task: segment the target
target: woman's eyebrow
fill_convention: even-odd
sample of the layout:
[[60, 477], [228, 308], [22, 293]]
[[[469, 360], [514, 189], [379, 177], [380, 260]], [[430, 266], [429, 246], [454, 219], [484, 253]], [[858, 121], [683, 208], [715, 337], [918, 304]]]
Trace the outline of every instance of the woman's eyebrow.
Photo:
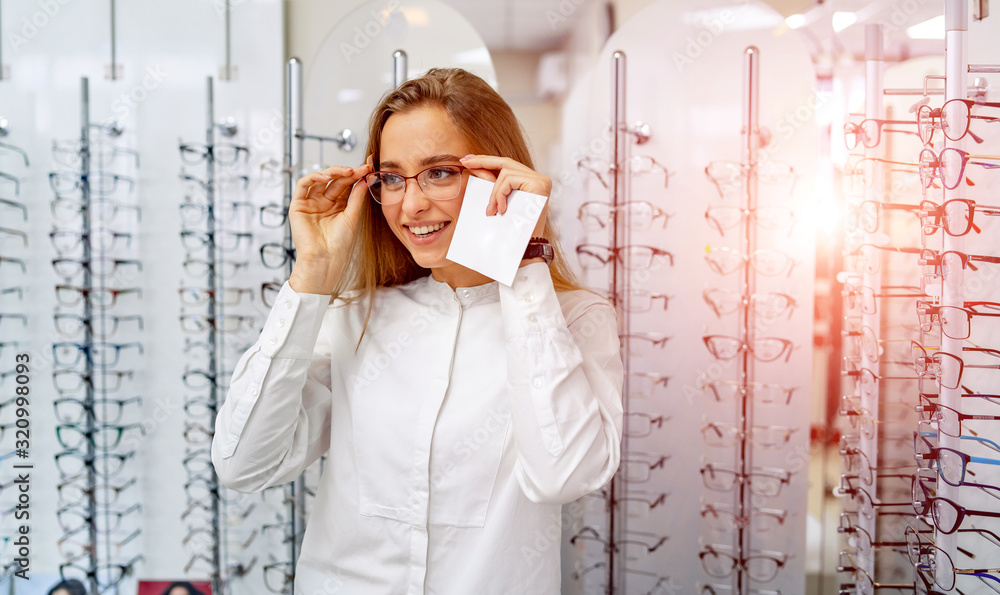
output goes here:
[[[450, 154], [441, 154], [426, 157], [421, 159], [418, 163], [419, 167], [428, 166], [447, 161], [456, 162], [461, 161], [457, 156]], [[380, 161], [379, 167], [381, 170], [390, 169], [394, 169], [398, 170], [402, 169], [399, 163], [394, 161]]]

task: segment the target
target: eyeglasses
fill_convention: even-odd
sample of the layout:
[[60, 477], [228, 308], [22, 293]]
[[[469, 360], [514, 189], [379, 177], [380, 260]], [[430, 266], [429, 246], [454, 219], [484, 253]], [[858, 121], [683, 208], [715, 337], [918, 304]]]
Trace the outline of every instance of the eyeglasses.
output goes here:
[[738, 190], [743, 180], [745, 180], [751, 170], [755, 171], [758, 182], [769, 185], [780, 185], [792, 181], [791, 193], [794, 189], [796, 175], [792, 166], [786, 163], [771, 161], [762, 161], [752, 165], [729, 161], [712, 161], [705, 168], [706, 175], [716, 187], [721, 197], [725, 197], [727, 191]]
[[773, 231], [787, 230], [790, 235], [794, 222], [794, 214], [791, 209], [779, 206], [764, 206], [751, 209], [745, 209], [735, 206], [721, 205], [709, 206], [704, 215], [707, 222], [724, 236], [725, 230], [734, 228], [747, 218], [751, 219], [762, 229]]
[[103, 340], [115, 335], [121, 321], [136, 321], [139, 330], [143, 330], [143, 318], [139, 315], [102, 317], [103, 325], [93, 325], [93, 319], [70, 313], [58, 313], [53, 316], [56, 330], [60, 335], [70, 338], [75, 338], [82, 334], [86, 328], [92, 337]]
[[58, 195], [50, 204], [50, 209], [54, 219], [62, 224], [70, 224], [79, 220], [86, 209], [89, 211], [91, 221], [107, 224], [114, 221], [120, 211], [128, 210], [134, 212], [137, 221], [141, 220], [141, 208], [136, 205], [131, 205], [103, 197], [86, 203], [76, 199]]
[[122, 418], [126, 406], [133, 403], [137, 406], [141, 405], [141, 397], [134, 397], [126, 399], [98, 398], [88, 404], [82, 399], [70, 397], [56, 398], [53, 403], [57, 420], [63, 424], [84, 424], [90, 417], [100, 424], [109, 425], [118, 424]]
[[980, 234], [981, 230], [974, 222], [976, 213], [988, 216], [1000, 216], [1000, 207], [979, 205], [974, 200], [964, 199], [950, 199], [939, 205], [927, 200], [920, 202], [920, 215], [922, 223], [922, 230], [925, 235], [933, 235], [938, 228], [943, 228], [946, 234], [953, 236], [965, 236], [973, 230]]
[[[964, 178], [965, 169], [968, 164], [976, 165], [989, 169], [1000, 168], [1000, 163], [993, 162], [1000, 160], [1000, 156], [990, 155], [974, 155], [956, 148], [950, 147], [943, 149], [938, 153], [929, 148], [922, 149], [919, 158], [919, 173], [924, 188], [930, 188], [934, 178], [940, 178], [943, 186], [947, 189], [956, 189]], [[980, 161], [984, 159], [991, 161]]]
[[[761, 425], [751, 427], [746, 439], [752, 442], [754, 446], [766, 449], [776, 449], [787, 445], [796, 428], [773, 425]], [[736, 445], [740, 436], [744, 434], [743, 429], [731, 424], [715, 422], [710, 422], [701, 429], [705, 444], [714, 447], [731, 447]]]
[[759, 496], [774, 497], [780, 494], [782, 486], [789, 483], [791, 475], [788, 471], [782, 469], [768, 468], [758, 468], [747, 474], [738, 473], [735, 469], [727, 468], [709, 462], [700, 468], [704, 486], [708, 489], [715, 491], [728, 492], [744, 482], [748, 484], [751, 493]]
[[849, 231], [861, 230], [868, 233], [874, 233], [880, 228], [880, 218], [879, 213], [884, 210], [905, 211], [917, 214], [922, 209], [921, 205], [883, 202], [871, 200], [866, 200], [856, 205], [847, 205], [847, 221], [844, 227]]
[[[249, 176], [245, 175], [236, 175], [231, 172], [224, 172], [214, 180], [205, 180], [183, 172], [179, 175], [180, 179], [192, 185], [197, 185], [204, 193], [217, 192], [220, 187], [233, 183], [240, 182], [243, 189], [249, 188]], [[190, 191], [191, 187], [185, 190]]]
[[735, 337], [720, 335], [707, 335], [702, 338], [710, 353], [716, 358], [722, 360], [731, 360], [739, 356], [745, 350], [757, 360], [763, 362], [775, 361], [784, 356], [784, 361], [788, 362], [794, 347], [791, 341], [776, 337], [762, 337], [754, 338], [753, 345], [748, 344]]
[[757, 249], [748, 256], [728, 247], [709, 247], [706, 252], [705, 258], [711, 270], [719, 275], [728, 275], [740, 270], [742, 266], [749, 264], [757, 273], [767, 276], [778, 276], [784, 274], [789, 278], [797, 263], [787, 253], [773, 249]]
[[121, 472], [124, 467], [124, 463], [136, 453], [132, 452], [125, 454], [103, 452], [95, 456], [90, 456], [83, 452], [76, 450], [59, 451], [55, 456], [56, 465], [62, 477], [75, 477], [84, 472], [86, 468], [93, 468], [100, 477], [111, 478]]
[[[921, 404], [913, 408], [921, 415], [922, 420], [934, 424], [941, 433], [947, 436], [964, 438], [962, 420], [975, 420], [996, 421], [1000, 420], [1000, 416], [966, 414], [941, 404], [932, 403], [925, 397], [921, 396]], [[979, 437], [969, 430], [972, 435], [967, 437], [983, 441], [999, 452], [1000, 445]]]
[[294, 578], [294, 569], [291, 562], [286, 561], [284, 562], [276, 562], [269, 564], [263, 566], [265, 587], [270, 591], [274, 593], [286, 593]]
[[216, 200], [214, 204], [191, 202], [191, 197], [187, 196], [185, 202], [179, 205], [179, 210], [183, 226], [188, 227], [207, 223], [209, 211], [217, 221], [229, 222], [241, 217], [241, 212], [249, 215], [254, 205], [248, 201]]
[[917, 570], [927, 572], [932, 578], [933, 582], [946, 591], [954, 589], [957, 575], [975, 575], [988, 578], [1000, 584], [1000, 579], [987, 573], [1000, 573], [1000, 569], [956, 569], [949, 554], [936, 546], [929, 540], [919, 535], [919, 533], [911, 527], [907, 527], [905, 534], [907, 554], [911, 562]]
[[620, 307], [627, 301], [628, 312], [646, 312], [652, 309], [654, 300], [663, 300], [663, 310], [667, 310], [671, 296], [664, 294], [654, 294], [646, 289], [638, 288], [640, 289], [629, 289], [627, 293], [620, 291], [616, 293], [616, 298]]
[[94, 196], [108, 196], [116, 192], [120, 183], [127, 184], [128, 192], [133, 191], [135, 182], [132, 178], [108, 172], [94, 172], [83, 174], [73, 171], [56, 171], [49, 174], [50, 187], [56, 195], [61, 197], [79, 190], [85, 186]]
[[0, 149], [9, 151], [14, 152], [18, 154], [22, 157], [24, 161], [25, 167], [30, 167], [28, 156], [26, 152], [22, 149], [16, 146], [6, 143], [0, 142]]
[[738, 398], [746, 396], [761, 404], [783, 403], [787, 406], [790, 402], [793, 394], [797, 387], [788, 387], [772, 383], [750, 382], [744, 387], [741, 383], [734, 381], [712, 381], [704, 384], [701, 388], [711, 390], [717, 402], [731, 402]]
[[643, 352], [632, 349], [632, 341], [640, 341], [647, 342], [650, 348], [658, 348], [663, 349], [667, 342], [673, 337], [652, 333], [629, 333], [620, 335], [622, 342], [627, 346], [629, 354], [642, 356]]
[[5, 179], [11, 182], [15, 185], [15, 196], [20, 196], [20, 179], [17, 177], [0, 171], [0, 179]]
[[88, 429], [75, 425], [56, 425], [56, 432], [57, 440], [62, 447], [69, 449], [79, 449], [85, 446], [85, 442], [89, 442], [99, 448], [110, 449], [116, 449], [120, 445], [123, 435], [130, 430], [138, 430], [140, 434], [145, 435], [145, 430], [141, 424], [130, 424], [125, 426], [115, 425], [103, 425]]
[[284, 266], [290, 262], [294, 262], [296, 252], [294, 248], [290, 248], [278, 243], [266, 243], [261, 246], [260, 251], [261, 261], [266, 268], [276, 269]]
[[113, 367], [117, 365], [122, 349], [136, 348], [140, 355], [144, 352], [142, 344], [138, 342], [134, 342], [117, 344], [102, 342], [87, 344], [81, 344], [70, 342], [57, 342], [52, 344], [53, 354], [53, 360], [56, 365], [67, 367], [76, 366], [85, 356], [87, 361]]
[[781, 530], [788, 515], [787, 510], [752, 507], [748, 516], [741, 517], [735, 514], [732, 507], [714, 503], [703, 503], [700, 512], [702, 519], [713, 519], [717, 522], [725, 522], [723, 526], [715, 528], [723, 530], [733, 530], [739, 527], [752, 528], [757, 533], [769, 533]]
[[[884, 293], [876, 294], [873, 288], [867, 286], [847, 287], [843, 290], [842, 295], [845, 299], [845, 308], [854, 309], [859, 306], [858, 296], [860, 296], [860, 305], [862, 314], [874, 314], [878, 312], [878, 303], [876, 298], [884, 299], [891, 298], [919, 298], [928, 297], [927, 294], [921, 292], [919, 287], [905, 286], [893, 286], [883, 285], [882, 289]], [[891, 293], [895, 291], [900, 293]]]
[[134, 267], [137, 272], [142, 270], [142, 264], [140, 260], [105, 257], [106, 258], [92, 258], [88, 260], [63, 257], [52, 260], [53, 269], [57, 275], [67, 280], [79, 275], [85, 270], [93, 276], [102, 279], [109, 279], [118, 275], [122, 267]]
[[216, 273], [217, 268], [221, 269], [223, 275], [227, 277], [235, 276], [240, 269], [245, 269], [249, 267], [249, 262], [245, 261], [220, 260], [212, 261], [200, 259], [189, 257], [182, 263], [186, 273], [192, 276], [202, 276]]
[[[884, 125], [916, 125], [916, 121], [870, 119], [865, 119], [859, 123], [849, 122], [844, 125], [845, 144], [848, 150], [854, 150], [860, 141], [866, 148], [874, 148], [880, 144]], [[892, 129], [886, 129], [885, 132], [901, 133], [917, 135], [918, 134], [910, 130]]]
[[969, 254], [952, 250], [944, 251], [940, 253], [930, 249], [924, 249], [920, 251], [920, 259], [918, 264], [922, 266], [931, 266], [940, 267], [942, 274], [947, 275], [961, 267], [961, 269], [969, 268], [974, 271], [979, 270], [972, 262], [983, 262], [992, 264], [996, 264], [1000, 263], [1000, 257], [987, 255]]
[[972, 135], [978, 144], [984, 141], [970, 131], [970, 125], [971, 119], [980, 119], [996, 123], [997, 118], [977, 115], [971, 115], [971, 107], [975, 105], [989, 107], [1000, 107], [999, 103], [980, 102], [964, 99], [953, 99], [945, 102], [941, 108], [932, 108], [927, 105], [921, 105], [917, 111], [917, 118], [918, 132], [923, 143], [927, 145], [932, 142], [935, 129], [940, 127], [948, 140], [959, 140], [967, 134]]
[[[936, 483], [941, 474], [936, 469], [929, 467], [920, 467], [913, 475], [911, 481], [911, 498], [914, 511], [920, 518], [929, 514], [931, 510], [931, 501], [936, 495]], [[1000, 486], [963, 481], [960, 486], [974, 487], [995, 498], [1000, 499]], [[960, 529], [959, 532], [977, 532], [1000, 548], [1000, 537], [983, 529], [971, 528], [969, 529]], [[933, 475], [922, 475], [923, 472], [933, 472]]]
[[[921, 330], [927, 332], [935, 322], [941, 326], [942, 332], [946, 337], [963, 340], [969, 338], [971, 334], [971, 320], [972, 316], [991, 317], [1000, 317], [1000, 303], [994, 302], [965, 302], [965, 307], [947, 306], [931, 306], [927, 301], [917, 301], [917, 312], [921, 322]], [[989, 308], [994, 311], [981, 311]]]
[[17, 229], [0, 227], [0, 234], [4, 234], [15, 237], [21, 237], [23, 247], [28, 247], [28, 238], [26, 233]]
[[181, 327], [184, 332], [192, 333], [203, 332], [210, 329], [224, 333], [234, 333], [252, 329], [254, 324], [254, 317], [246, 315], [223, 315], [212, 317], [199, 314], [187, 313], [180, 316]]
[[104, 310], [115, 306], [119, 295], [134, 294], [141, 298], [142, 292], [140, 288], [125, 288], [121, 289], [99, 288], [85, 288], [66, 285], [57, 285], [55, 289], [57, 299], [61, 305], [72, 307], [80, 304], [85, 297], [93, 308]]
[[6, 199], [0, 198], [0, 205], [5, 205], [20, 210], [22, 213], [23, 220], [27, 222], [27, 207], [22, 203]]
[[226, 287], [213, 290], [199, 287], [182, 287], [178, 290], [182, 305], [188, 307], [203, 306], [208, 304], [213, 299], [215, 303], [227, 306], [238, 306], [245, 294], [248, 300], [252, 300], [252, 290], [249, 288]]
[[760, 551], [760, 553], [737, 557], [723, 551], [727, 547], [710, 544], [703, 547], [699, 554], [699, 558], [706, 573], [715, 578], [725, 578], [731, 576], [739, 566], [752, 580], [758, 582], [769, 582], [776, 578], [778, 571], [784, 566], [788, 559], [787, 555], [781, 552]]
[[[941, 386], [947, 389], [957, 389], [960, 385], [962, 376], [965, 368], [984, 369], [1000, 369], [1000, 365], [966, 364], [963, 359], [953, 354], [945, 352], [936, 352], [932, 354], [928, 354], [926, 349], [915, 341], [911, 341], [911, 351], [914, 368], [919, 377], [929, 376], [937, 379]], [[995, 350], [965, 347], [962, 351], [973, 351], [996, 355]]]
[[259, 211], [260, 215], [260, 223], [263, 227], [272, 228], [277, 228], [281, 227], [286, 223], [288, 214], [288, 209], [281, 204], [271, 203], [270, 204], [260, 207]]
[[628, 380], [629, 394], [631, 397], [638, 398], [650, 397], [653, 393], [656, 386], [660, 386], [665, 390], [671, 377], [662, 374], [639, 372], [629, 372], [627, 375]]
[[666, 462], [671, 458], [666, 455], [659, 455], [650, 453], [632, 452], [629, 456], [642, 458], [638, 458], [624, 459], [619, 471], [626, 482], [635, 483], [644, 483], [649, 481], [654, 470], [664, 468]]
[[79, 484], [86, 479], [85, 475], [67, 479], [56, 486], [60, 505], [71, 505], [82, 501], [92, 493], [100, 506], [114, 506], [118, 501], [121, 493], [129, 487], [137, 483], [135, 476], [121, 485], [116, 486], [104, 483], [92, 489], [88, 487], [83, 487]]
[[52, 372], [53, 382], [58, 392], [65, 393], [74, 392], [82, 388], [85, 384], [93, 387], [100, 388], [107, 392], [115, 392], [120, 389], [124, 378], [132, 379], [133, 371], [124, 371], [102, 370], [96, 371], [92, 374], [88, 374], [74, 370], [56, 370]]
[[773, 292], [752, 294], [749, 298], [745, 298], [740, 292], [717, 288], [704, 289], [702, 296], [704, 300], [712, 309], [717, 317], [737, 312], [741, 307], [747, 307], [757, 315], [770, 320], [776, 319], [787, 312], [790, 319], [797, 304], [796, 300], [788, 294]]
[[22, 259], [14, 258], [10, 257], [0, 256], [0, 266], [5, 262], [9, 262], [18, 265], [23, 273], [27, 272], [25, 261]]
[[652, 268], [653, 264], [665, 258], [673, 267], [673, 257], [671, 253], [652, 246], [640, 245], [633, 245], [617, 247], [611, 247], [595, 244], [581, 244], [576, 247], [576, 251], [581, 267], [585, 269], [594, 269], [606, 266], [614, 257], [627, 268], [632, 270], [647, 269]]
[[653, 429], [662, 429], [663, 423], [670, 420], [669, 416], [660, 415], [656, 416], [640, 412], [629, 412], [625, 421], [625, 426], [624, 435], [631, 437], [643, 437], [648, 436], [652, 433]]
[[[861, 192], [874, 186], [875, 180], [876, 164], [880, 164], [899, 166], [889, 171], [910, 173], [912, 171], [917, 171], [919, 167], [918, 163], [889, 160], [875, 157], [862, 157], [851, 163], [850, 159], [845, 167], [853, 192]], [[858, 155], [851, 155], [852, 159]]]
[[49, 233], [50, 241], [56, 252], [62, 255], [73, 252], [81, 248], [85, 240], [92, 250], [111, 251], [116, 249], [118, 241], [124, 238], [126, 247], [131, 247], [132, 234], [128, 233], [117, 232], [106, 228], [97, 228], [87, 232], [80, 232], [75, 230], [57, 229]]
[[376, 202], [383, 205], [394, 205], [402, 201], [405, 193], [407, 180], [414, 179], [423, 193], [430, 199], [440, 201], [451, 200], [459, 196], [462, 190], [464, 165], [436, 165], [423, 170], [412, 176], [405, 176], [397, 172], [377, 171], [366, 174], [364, 178], [368, 186], [369, 192]]
[[929, 468], [932, 461], [935, 462], [940, 478], [950, 485], [957, 486], [963, 485], [965, 478], [967, 466], [970, 462], [981, 464], [1000, 465], [1000, 460], [982, 457], [974, 457], [954, 449], [943, 447], [932, 447], [928, 437], [918, 433], [914, 437], [915, 458], [921, 467]]
[[195, 165], [211, 157], [217, 163], [223, 165], [232, 165], [238, 162], [240, 155], [244, 156], [244, 162], [249, 156], [249, 148], [229, 143], [216, 143], [212, 145], [207, 145], [199, 143], [181, 143], [179, 147], [180, 155], [183, 162], [190, 165]]
[[212, 246], [224, 252], [229, 252], [239, 250], [243, 242], [250, 243], [253, 237], [251, 233], [226, 230], [211, 232], [185, 230], [180, 232], [182, 243], [185, 250], [192, 251]]
[[[664, 188], [668, 188], [670, 172], [661, 164], [652, 157], [644, 155], [635, 155], [626, 162], [629, 172], [634, 175], [640, 175], [657, 171], [663, 173], [664, 177]], [[585, 170], [595, 175], [595, 176], [604, 188], [608, 188], [608, 183], [603, 176], [613, 172], [616, 165], [594, 159], [584, 158], [577, 161], [577, 167]]]
[[134, 158], [135, 167], [139, 167], [139, 152], [121, 147], [108, 143], [89, 143], [85, 146], [79, 141], [61, 141], [53, 140], [52, 153], [54, 160], [61, 165], [68, 167], [77, 167], [81, 165], [84, 152], [88, 155], [92, 163], [96, 162], [101, 167], [109, 165], [120, 156], [128, 155]]
[[585, 230], [592, 231], [604, 231], [613, 221], [613, 213], [616, 211], [625, 213], [626, 220], [633, 231], [645, 231], [651, 228], [653, 223], [659, 218], [663, 219], [661, 228], [664, 230], [671, 216], [658, 207], [647, 201], [629, 201], [615, 208], [607, 202], [593, 201], [586, 201], [579, 207], [577, 217], [582, 223]]

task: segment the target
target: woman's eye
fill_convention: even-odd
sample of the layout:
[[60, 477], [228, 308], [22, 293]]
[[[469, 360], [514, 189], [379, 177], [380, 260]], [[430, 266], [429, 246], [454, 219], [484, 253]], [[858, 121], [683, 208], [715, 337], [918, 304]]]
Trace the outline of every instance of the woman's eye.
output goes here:
[[444, 167], [438, 167], [436, 168], [431, 168], [428, 173], [429, 178], [435, 180], [444, 180], [456, 174], [454, 168]]
[[403, 177], [396, 174], [386, 173], [381, 174], [381, 184], [388, 186], [396, 186], [400, 185], [403, 181]]

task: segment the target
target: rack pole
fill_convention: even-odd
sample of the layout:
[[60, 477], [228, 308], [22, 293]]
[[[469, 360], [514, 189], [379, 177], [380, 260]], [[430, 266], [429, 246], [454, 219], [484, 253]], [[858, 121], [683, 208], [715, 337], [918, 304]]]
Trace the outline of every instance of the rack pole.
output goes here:
[[399, 86], [406, 82], [408, 75], [408, 56], [406, 52], [400, 49], [395, 51], [393, 54], [393, 84], [394, 88]]
[[[87, 576], [91, 593], [98, 593], [100, 587], [97, 581], [96, 572], [98, 561], [98, 532], [97, 522], [98, 516], [96, 496], [97, 489], [96, 462], [96, 443], [92, 440], [85, 440], [88, 459], [93, 462], [85, 466], [87, 473], [87, 501], [88, 515], [91, 520], [88, 524], [88, 560], [91, 573]], [[90, 155], [89, 80], [84, 76], [81, 80], [81, 110], [80, 114], [81, 130], [81, 158], [80, 173], [82, 182], [80, 186], [81, 196], [82, 232], [89, 234], [91, 230], [90, 208], [91, 204], [91, 189], [87, 182], [90, 171]], [[93, 287], [93, 281], [90, 266], [83, 266], [82, 288], [84, 292], [84, 328], [83, 345], [93, 346], [93, 310], [90, 298]], [[84, 410], [93, 412], [95, 405], [94, 364], [90, 351], [85, 358], [85, 375], [92, 380], [85, 383]], [[89, 264], [92, 260], [92, 252], [89, 240], [84, 242], [82, 260]], [[96, 421], [93, 415], [88, 415], [86, 423], [87, 431], [93, 436]]]
[[[286, 213], [290, 205], [295, 184], [303, 162], [304, 139], [298, 134], [303, 130], [302, 87], [302, 64], [297, 58], [291, 58], [287, 65], [286, 134], [285, 170], [287, 177], [286, 193], [284, 207]], [[290, 528], [290, 558], [293, 572], [300, 553], [302, 537], [305, 529], [305, 501], [306, 489], [304, 475], [289, 483], [288, 511]], [[284, 246], [289, 250], [294, 249], [290, 228], [286, 222], [284, 229]], [[293, 262], [289, 257], [286, 266], [286, 278], [290, 276]], [[291, 586], [295, 585], [293, 576]]]
[[[207, 244], [207, 259], [210, 264], [209, 274], [206, 282], [209, 290], [208, 317], [214, 324], [209, 325], [207, 341], [210, 346], [208, 372], [213, 378], [217, 378], [220, 353], [216, 328], [220, 315], [216, 298], [218, 265], [222, 263], [217, 258], [215, 241], [211, 239]], [[222, 540], [222, 518], [220, 486], [218, 476], [212, 469], [210, 481], [210, 491], [212, 498], [212, 593], [222, 593], [224, 581], [222, 574], [223, 563]], [[214, 236], [216, 229], [215, 204], [215, 176], [213, 156], [210, 152], [206, 158], [206, 198], [207, 228], [210, 238]], [[206, 80], [206, 145], [210, 147], [214, 146], [214, 103], [213, 80], [210, 75]], [[218, 409], [220, 404], [220, 386], [217, 382], [209, 394], [209, 409], [212, 417], [210, 427], [214, 427]]]
[[[945, 0], [946, 46], [945, 55], [945, 100], [966, 98], [968, 70], [968, 4], [955, 0]], [[941, 306], [964, 307], [964, 268], [951, 266], [946, 273], [942, 266], [942, 285]], [[961, 382], [957, 388], [946, 388], [940, 385], [939, 404], [958, 411], [962, 411]], [[956, 560], [957, 534], [947, 535], [935, 530], [935, 544]], [[954, 355], [960, 359], [963, 355], [963, 340], [950, 338], [941, 333], [940, 352]], [[965, 237], [942, 233], [943, 239], [942, 251], [952, 251], [965, 252]], [[961, 503], [959, 489], [939, 480], [937, 484], [937, 496]], [[960, 450], [964, 449], [959, 438], [944, 435], [938, 431], [938, 446]], [[942, 358], [941, 377], [957, 373], [957, 362], [952, 358]], [[963, 183], [953, 189], [944, 189], [944, 200], [963, 197]], [[953, 176], [960, 166], [952, 159], [941, 165], [948, 171], [942, 172], [945, 177]], [[965, 144], [964, 140], [955, 141], [945, 138], [945, 147], [963, 149]], [[950, 208], [949, 215], [957, 219], [961, 214]], [[943, 113], [942, 118], [954, 117], [954, 114]]]
[[[748, 46], [744, 52], [743, 73], [744, 77], [743, 112], [743, 167], [746, 174], [746, 181], [743, 207], [749, 214], [756, 206], [758, 190], [757, 185], [757, 169], [760, 144], [759, 113], [759, 87], [760, 51], [754, 46]], [[737, 461], [735, 466], [739, 471], [741, 480], [737, 492], [735, 509], [738, 518], [750, 518], [752, 503], [748, 479], [752, 469], [752, 455], [748, 438], [752, 425], [752, 403], [749, 393], [749, 386], [753, 376], [753, 363], [749, 349], [744, 348], [741, 353], [739, 375], [740, 393], [738, 419], [739, 426]], [[748, 261], [743, 268], [741, 288], [744, 304], [739, 313], [741, 342], [747, 346], [752, 345], [754, 339], [753, 316], [749, 309], [750, 297], [755, 289], [754, 275]], [[734, 552], [738, 560], [743, 560], [750, 552], [750, 534], [744, 523], [737, 523]], [[742, 251], [749, 257], [753, 252], [757, 236], [750, 216], [744, 218], [742, 233]], [[743, 564], [738, 564], [734, 577], [734, 594], [747, 595], [750, 581]]]
[[[627, 194], [625, 169], [627, 146], [626, 89], [626, 54], [620, 50], [612, 54], [611, 103], [612, 107], [611, 162], [611, 199], [613, 218], [611, 245], [615, 251], [626, 245], [628, 228], [620, 213], [620, 206], [625, 202]], [[618, 505], [625, 501], [627, 486], [620, 472], [612, 480], [610, 489], [611, 501], [608, 510], [609, 550], [607, 554], [608, 562], [608, 580], [607, 591], [609, 595], [627, 593], [624, 559], [617, 550], [616, 544], [622, 540], [625, 531], [623, 524], [618, 522]], [[620, 313], [622, 329], [627, 330], [629, 326], [627, 303], [623, 304], [621, 300], [627, 300], [627, 267], [618, 265], [620, 260], [615, 253], [611, 258], [611, 294], [613, 302]], [[629, 350], [627, 341], [622, 344], [622, 357], [624, 368], [623, 399], [625, 434], [628, 430], [629, 394]], [[622, 439], [621, 458], [623, 462], [628, 460], [628, 439]], [[623, 251], [626, 259], [628, 251]]]

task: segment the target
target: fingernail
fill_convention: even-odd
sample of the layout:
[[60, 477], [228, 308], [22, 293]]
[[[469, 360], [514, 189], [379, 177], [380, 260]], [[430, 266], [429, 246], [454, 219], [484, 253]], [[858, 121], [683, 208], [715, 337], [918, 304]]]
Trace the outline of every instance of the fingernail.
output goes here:
[[461, 158], [460, 157], [460, 161], [464, 161], [472, 158], [476, 155], [473, 154], [469, 154], [465, 156]]

